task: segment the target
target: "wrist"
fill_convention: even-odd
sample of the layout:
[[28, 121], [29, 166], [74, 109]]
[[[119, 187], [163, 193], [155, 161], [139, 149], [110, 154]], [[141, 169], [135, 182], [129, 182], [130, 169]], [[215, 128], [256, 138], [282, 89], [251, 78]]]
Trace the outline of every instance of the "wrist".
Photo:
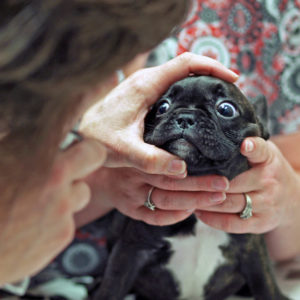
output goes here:
[[282, 201], [287, 201], [288, 203], [285, 211], [281, 221], [278, 226], [269, 232], [265, 233], [265, 238], [266, 242], [271, 258], [276, 261], [282, 261], [289, 260], [294, 258], [300, 254], [300, 241], [298, 238], [300, 227], [300, 173], [296, 172], [294, 174], [293, 185], [288, 187], [289, 191], [286, 197], [282, 197]]

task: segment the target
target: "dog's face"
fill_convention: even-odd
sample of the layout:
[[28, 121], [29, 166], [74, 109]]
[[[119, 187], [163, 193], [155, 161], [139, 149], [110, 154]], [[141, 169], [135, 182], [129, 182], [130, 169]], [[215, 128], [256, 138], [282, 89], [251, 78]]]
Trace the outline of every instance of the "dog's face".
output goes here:
[[[245, 137], [252, 136], [260, 136], [268, 139], [268, 133], [263, 125], [262, 120], [256, 113], [254, 107], [235, 85], [223, 81], [219, 79], [207, 76], [198, 77], [189, 77], [173, 84], [169, 89], [153, 107], [146, 117], [144, 138], [146, 142], [155, 145], [180, 157], [186, 161], [189, 175], [220, 174], [232, 178], [243, 169], [247, 160], [240, 155], [240, 146]], [[263, 98], [257, 100], [261, 112], [266, 113], [266, 104]]]

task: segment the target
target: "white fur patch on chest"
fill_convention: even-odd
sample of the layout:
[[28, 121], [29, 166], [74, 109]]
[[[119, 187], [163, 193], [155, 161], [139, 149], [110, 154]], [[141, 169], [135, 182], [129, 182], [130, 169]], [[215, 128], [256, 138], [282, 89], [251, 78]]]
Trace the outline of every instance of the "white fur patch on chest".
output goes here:
[[190, 300], [195, 299], [202, 299], [205, 286], [217, 268], [225, 263], [226, 261], [219, 246], [222, 245], [228, 245], [230, 239], [227, 233], [209, 227], [198, 220], [195, 226], [195, 235], [177, 236], [167, 239], [171, 244], [171, 248], [174, 252], [171, 257], [169, 262], [166, 266], [169, 271], [171, 271], [176, 280], [180, 286], [180, 299], [186, 299]]

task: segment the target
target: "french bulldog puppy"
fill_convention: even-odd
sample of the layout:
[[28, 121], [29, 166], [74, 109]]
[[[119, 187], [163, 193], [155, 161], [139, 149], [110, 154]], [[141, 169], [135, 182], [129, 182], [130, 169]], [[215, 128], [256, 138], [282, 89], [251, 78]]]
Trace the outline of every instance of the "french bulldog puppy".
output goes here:
[[[132, 220], [116, 211], [112, 215], [109, 242], [111, 252], [100, 287], [91, 297], [92, 299], [111, 300], [123, 299], [129, 291], [135, 293], [137, 299], [162, 300], [188, 299], [223, 300], [239, 291], [246, 284], [255, 300], [288, 300], [281, 293], [275, 281], [263, 237], [259, 235], [245, 234], [229, 234], [206, 226], [193, 215], [178, 224], [160, 227], [149, 225], [141, 221]], [[152, 108], [146, 117], [144, 138], [146, 142], [155, 145], [180, 157], [186, 161], [189, 175], [194, 176], [213, 174], [225, 175], [229, 180], [249, 168], [247, 159], [239, 153], [242, 140], [250, 136], [259, 136], [265, 139], [269, 136], [266, 128], [267, 112], [265, 98], [261, 97], [252, 105], [236, 86], [215, 78], [206, 76], [198, 77], [189, 77], [174, 84], [170, 88]]]

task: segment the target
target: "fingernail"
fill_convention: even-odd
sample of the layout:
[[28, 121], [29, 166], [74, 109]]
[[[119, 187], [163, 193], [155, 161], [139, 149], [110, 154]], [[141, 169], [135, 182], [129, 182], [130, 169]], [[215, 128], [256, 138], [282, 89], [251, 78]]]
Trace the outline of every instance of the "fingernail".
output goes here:
[[180, 160], [174, 160], [172, 161], [171, 161], [168, 167], [168, 169], [167, 171], [171, 174], [185, 174], [186, 170], [186, 165], [184, 161]]
[[228, 189], [229, 188], [229, 184], [228, 180], [227, 180], [224, 178], [217, 178], [212, 181], [212, 187], [216, 190], [220, 191], [224, 191]]
[[233, 71], [231, 70], [229, 70], [233, 76], [236, 81], [239, 77], [239, 75]]
[[183, 178], [187, 177], [187, 172], [183, 172], [185, 173], [174, 175], [168, 175], [168, 177], [175, 179], [185, 179]]
[[250, 140], [246, 140], [245, 143], [245, 151], [248, 152], [252, 152], [254, 148], [254, 143]]
[[223, 202], [226, 198], [226, 193], [222, 192], [224, 193], [214, 193], [211, 195], [210, 202], [213, 203], [218, 203]]

